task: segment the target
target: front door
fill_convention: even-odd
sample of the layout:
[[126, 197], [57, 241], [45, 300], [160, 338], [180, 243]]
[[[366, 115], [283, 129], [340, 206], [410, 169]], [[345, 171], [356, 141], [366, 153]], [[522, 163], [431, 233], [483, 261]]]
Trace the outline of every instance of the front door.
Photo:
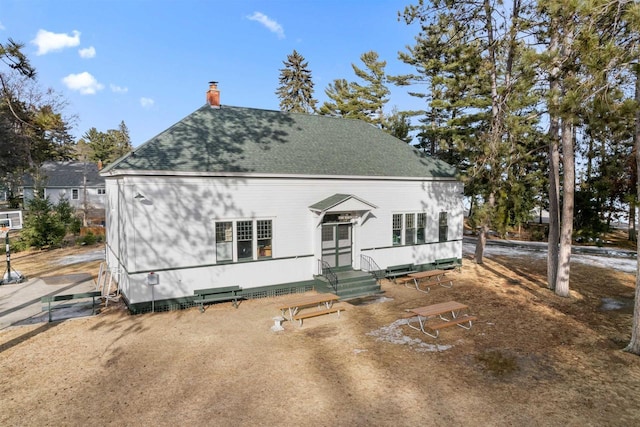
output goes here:
[[339, 223], [337, 224], [322, 224], [322, 260], [328, 263], [331, 268], [338, 269], [352, 269], [352, 223]]

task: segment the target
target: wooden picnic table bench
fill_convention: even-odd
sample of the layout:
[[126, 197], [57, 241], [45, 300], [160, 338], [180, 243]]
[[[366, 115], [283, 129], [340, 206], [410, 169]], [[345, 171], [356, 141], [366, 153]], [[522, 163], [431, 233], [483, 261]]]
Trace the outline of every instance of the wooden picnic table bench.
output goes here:
[[385, 277], [394, 280], [398, 277], [405, 276], [410, 273], [418, 272], [414, 264], [403, 264], [401, 265], [388, 266], [385, 270]]
[[202, 289], [194, 290], [193, 302], [199, 305], [200, 312], [204, 312], [204, 304], [213, 302], [232, 301], [235, 308], [238, 308], [238, 301], [241, 297], [238, 293], [242, 291], [242, 288], [238, 286], [225, 286], [227, 287], [222, 287]]
[[435, 265], [437, 269], [456, 269], [454, 270], [460, 271], [461, 267], [461, 263], [459, 262], [457, 258], [454, 257], [452, 258], [437, 259], [435, 262]]
[[[453, 280], [445, 277], [446, 273], [446, 270], [430, 270], [426, 271], [411, 273], [405, 277], [397, 279], [397, 282], [402, 283], [409, 288], [408, 283], [412, 282], [417, 290], [421, 292], [428, 293], [430, 290], [429, 284], [438, 284], [444, 287], [449, 288], [453, 286]], [[424, 280], [427, 286], [423, 289], [419, 286]]]
[[[287, 318], [289, 321], [298, 320], [301, 327], [304, 320], [306, 318], [337, 312], [339, 316], [341, 310], [345, 308], [334, 306], [333, 304], [340, 299], [337, 295], [329, 293], [321, 293], [319, 294], [302, 296], [294, 299], [289, 299], [284, 303], [278, 307], [283, 317]], [[319, 308], [318, 310], [301, 312], [301, 309], [315, 306]]]
[[[476, 316], [465, 314], [461, 315], [462, 312], [468, 309], [467, 305], [454, 301], [450, 301], [407, 310], [405, 317], [408, 318], [407, 325], [412, 328], [421, 331], [425, 334], [434, 338], [438, 338], [440, 330], [448, 327], [457, 325], [464, 329], [471, 329], [473, 321], [477, 320]], [[411, 318], [417, 318], [418, 326], [411, 325]], [[439, 322], [427, 322], [431, 319], [439, 319]], [[444, 315], [448, 313], [450, 318]]]
[[89, 302], [79, 302], [63, 304], [55, 304], [60, 301], [70, 301], [74, 300], [91, 299], [92, 314], [96, 314], [96, 299], [102, 296], [101, 290], [81, 293], [50, 295], [41, 297], [41, 303], [47, 305], [43, 306], [43, 311], [48, 311], [48, 322], [52, 322], [52, 313], [54, 310], [66, 308], [80, 307], [83, 305], [89, 305]]

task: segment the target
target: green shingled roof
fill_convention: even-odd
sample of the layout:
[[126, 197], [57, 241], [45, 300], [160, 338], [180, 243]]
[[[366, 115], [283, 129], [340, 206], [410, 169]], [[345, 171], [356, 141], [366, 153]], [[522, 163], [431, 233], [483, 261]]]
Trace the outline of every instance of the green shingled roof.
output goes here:
[[362, 121], [314, 115], [225, 106], [213, 108], [207, 104], [140, 146], [133, 152], [105, 168], [104, 172], [115, 174], [123, 170], [147, 171], [199, 172], [203, 173], [230, 172], [261, 174], [329, 175], [391, 177], [432, 177], [453, 178], [457, 174], [453, 167], [441, 161], [424, 155], [407, 144]]

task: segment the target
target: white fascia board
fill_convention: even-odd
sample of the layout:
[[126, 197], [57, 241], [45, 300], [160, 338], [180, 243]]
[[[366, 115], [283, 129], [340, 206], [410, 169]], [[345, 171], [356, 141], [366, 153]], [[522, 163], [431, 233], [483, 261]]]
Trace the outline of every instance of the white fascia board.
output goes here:
[[381, 181], [448, 181], [457, 182], [461, 180], [450, 177], [418, 177], [396, 176], [365, 176], [343, 175], [317, 175], [295, 174], [276, 174], [254, 173], [222, 172], [189, 172], [167, 171], [159, 171], [151, 170], [147, 171], [135, 170], [119, 170], [102, 173], [100, 174], [106, 178], [121, 176], [147, 176], [170, 177], [215, 177], [238, 178], [290, 179], [307, 179], [330, 180], [358, 180]]

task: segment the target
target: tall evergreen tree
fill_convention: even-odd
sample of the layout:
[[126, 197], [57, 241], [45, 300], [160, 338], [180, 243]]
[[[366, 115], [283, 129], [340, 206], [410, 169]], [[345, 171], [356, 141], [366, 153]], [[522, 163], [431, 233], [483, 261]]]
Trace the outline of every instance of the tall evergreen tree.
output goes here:
[[328, 115], [336, 117], [349, 118], [364, 119], [364, 116], [357, 107], [357, 97], [353, 90], [352, 84], [344, 79], [336, 79], [326, 87], [325, 93], [330, 100], [323, 103], [318, 112], [323, 115]]
[[404, 111], [400, 111], [395, 107], [391, 109], [391, 113], [386, 115], [383, 130], [395, 137], [407, 143], [412, 143], [413, 138], [410, 134], [412, 127], [410, 121], [410, 113]]
[[525, 197], [530, 187], [518, 184], [532, 171], [514, 166], [531, 161], [531, 157], [536, 151], [536, 97], [531, 95], [534, 81], [533, 72], [524, 66], [522, 58], [528, 49], [519, 41], [528, 23], [529, 8], [517, 0], [510, 5], [511, 9], [488, 1], [478, 2], [471, 0], [458, 2], [438, 1], [422, 1], [405, 9], [403, 16], [406, 23], [420, 22], [421, 28], [416, 45], [400, 56], [403, 61], [416, 67], [418, 74], [393, 78], [399, 85], [424, 83], [431, 93], [410, 93], [427, 101], [426, 115], [421, 119], [423, 125], [418, 136], [424, 149], [458, 166], [465, 175], [465, 193], [475, 201], [471, 219], [480, 231], [475, 257], [477, 263], [482, 263], [485, 242], [489, 229], [504, 227], [514, 221], [525, 221], [530, 206], [517, 202], [517, 197]]
[[77, 149], [81, 158], [94, 162], [102, 162], [106, 165], [116, 160], [131, 151], [132, 147], [127, 126], [122, 120], [118, 129], [110, 129], [105, 132], [98, 131], [95, 127], [88, 130], [78, 142]]
[[361, 80], [349, 82], [344, 79], [337, 79], [324, 90], [330, 101], [325, 102], [320, 109], [320, 114], [346, 118], [354, 118], [366, 121], [382, 129], [386, 129], [384, 106], [389, 100], [390, 92], [386, 85], [387, 77], [385, 73], [386, 61], [380, 61], [377, 53], [373, 51], [363, 53], [360, 58], [364, 65], [364, 69], [352, 63], [355, 76]]
[[280, 110], [283, 111], [303, 113], [315, 113], [317, 101], [313, 98], [314, 86], [311, 72], [308, 68], [308, 62], [294, 49], [283, 63], [285, 67], [280, 70], [279, 85], [276, 94], [280, 100]]
[[6, 65], [8, 70], [0, 70], [0, 82], [2, 91], [0, 95], [0, 155], [0, 181], [13, 194], [21, 182], [21, 178], [27, 169], [34, 171], [46, 160], [60, 160], [73, 158], [73, 143], [69, 128], [70, 119], [62, 116], [62, 112], [68, 103], [52, 90], [42, 91], [34, 83], [35, 70], [21, 51], [22, 45], [10, 39], [8, 43], [0, 45], [0, 61]]
[[540, 53], [539, 69], [548, 80], [547, 101], [549, 115], [550, 167], [550, 209], [548, 271], [549, 287], [561, 296], [569, 296], [570, 260], [573, 228], [576, 181], [575, 153], [580, 141], [575, 139], [576, 130], [584, 125], [586, 114], [595, 97], [620, 83], [613, 76], [619, 76], [622, 70], [629, 67], [629, 63], [637, 58], [637, 38], [626, 30], [625, 25], [629, 22], [628, 17], [637, 16], [638, 3], [629, 1], [617, 1], [569, 2], [554, 0], [539, 0], [538, 5], [541, 27], [537, 32], [541, 41], [547, 45], [547, 49]]

